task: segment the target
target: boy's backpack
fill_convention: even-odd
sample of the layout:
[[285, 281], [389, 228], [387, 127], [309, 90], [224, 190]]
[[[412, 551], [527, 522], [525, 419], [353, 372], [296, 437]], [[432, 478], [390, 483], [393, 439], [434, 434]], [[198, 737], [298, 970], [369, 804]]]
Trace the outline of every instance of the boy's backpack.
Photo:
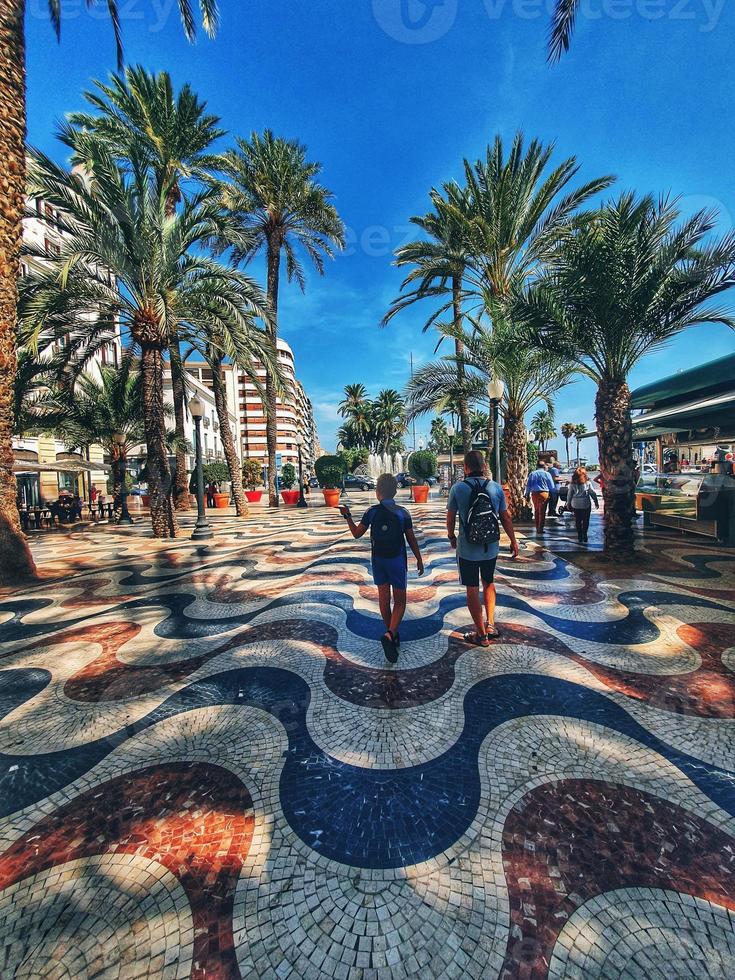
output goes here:
[[467, 515], [464, 525], [465, 537], [470, 544], [483, 545], [487, 552], [489, 544], [495, 543], [500, 540], [500, 523], [488, 492], [489, 480], [483, 482], [464, 480], [471, 489], [471, 493]]
[[400, 515], [394, 511], [386, 507], [381, 503], [377, 507], [376, 513], [371, 522], [371, 541], [373, 553], [378, 557], [389, 559], [397, 557], [402, 552], [404, 537], [403, 524]]

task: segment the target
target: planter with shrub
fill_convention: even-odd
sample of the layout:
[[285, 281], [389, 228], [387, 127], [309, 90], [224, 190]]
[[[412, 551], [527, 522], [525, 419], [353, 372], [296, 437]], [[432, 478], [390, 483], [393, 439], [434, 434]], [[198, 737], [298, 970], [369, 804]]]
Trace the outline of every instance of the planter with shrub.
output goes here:
[[326, 455], [317, 459], [315, 463], [316, 475], [322, 489], [326, 505], [330, 507], [338, 507], [343, 477], [346, 471], [344, 460], [337, 456]]
[[420, 450], [411, 454], [409, 458], [409, 472], [416, 481], [416, 485], [412, 487], [413, 500], [418, 503], [424, 503], [428, 500], [429, 486], [426, 481], [431, 477], [435, 476], [437, 468], [437, 455], [430, 450]]
[[288, 506], [295, 506], [299, 498], [299, 493], [298, 489], [294, 490], [293, 488], [296, 481], [296, 472], [294, 466], [290, 463], [285, 463], [282, 468], [280, 478], [280, 482], [282, 487], [281, 494], [285, 504]]
[[262, 475], [262, 462], [252, 459], [248, 459], [243, 462], [242, 471], [242, 478], [246, 499], [251, 503], [258, 503], [261, 499], [263, 491], [261, 488], [263, 484]]

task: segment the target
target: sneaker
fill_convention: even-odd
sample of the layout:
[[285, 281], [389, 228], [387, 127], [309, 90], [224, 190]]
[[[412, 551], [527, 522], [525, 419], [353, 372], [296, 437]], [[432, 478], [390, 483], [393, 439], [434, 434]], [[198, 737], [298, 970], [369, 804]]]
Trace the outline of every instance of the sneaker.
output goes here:
[[393, 664], [397, 663], [399, 652], [394, 636], [388, 630], [381, 638], [381, 643], [386, 659], [389, 663]]

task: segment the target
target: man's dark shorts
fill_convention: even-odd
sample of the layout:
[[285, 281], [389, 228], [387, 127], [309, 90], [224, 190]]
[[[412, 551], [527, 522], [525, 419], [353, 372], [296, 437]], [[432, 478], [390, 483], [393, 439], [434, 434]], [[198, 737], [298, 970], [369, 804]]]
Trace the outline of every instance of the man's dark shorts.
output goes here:
[[489, 585], [493, 583], [495, 569], [497, 558], [480, 561], [469, 560], [458, 556], [457, 560], [459, 571], [461, 584], [466, 587], [479, 587], [481, 577], [484, 584]]

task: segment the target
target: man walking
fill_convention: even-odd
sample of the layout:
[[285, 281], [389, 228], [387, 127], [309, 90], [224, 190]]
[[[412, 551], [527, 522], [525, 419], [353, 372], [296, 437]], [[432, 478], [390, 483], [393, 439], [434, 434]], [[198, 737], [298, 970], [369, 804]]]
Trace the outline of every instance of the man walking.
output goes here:
[[540, 535], [544, 533], [546, 515], [549, 499], [554, 490], [554, 481], [547, 471], [545, 463], [539, 462], [536, 470], [529, 475], [526, 487], [525, 500], [532, 500], [536, 532]]
[[554, 458], [549, 462], [548, 472], [552, 479], [554, 486], [549, 498], [547, 510], [547, 515], [556, 517], [558, 513], [558, 509], [561, 483], [561, 469], [558, 460]]
[[[466, 588], [468, 609], [475, 625], [475, 631], [465, 636], [466, 641], [488, 648], [490, 640], [500, 636], [495, 624], [496, 589], [493, 583], [496, 562], [499, 551], [500, 524], [509, 537], [512, 557], [517, 558], [519, 550], [504, 494], [500, 485], [488, 478], [484, 456], [478, 451], [470, 451], [464, 458], [465, 480], [457, 483], [451, 489], [447, 506], [447, 534], [451, 545], [457, 552], [457, 560], [461, 584]], [[482, 602], [479, 595], [480, 581], [483, 589]], [[456, 523], [459, 515], [459, 535], [456, 534]]]

